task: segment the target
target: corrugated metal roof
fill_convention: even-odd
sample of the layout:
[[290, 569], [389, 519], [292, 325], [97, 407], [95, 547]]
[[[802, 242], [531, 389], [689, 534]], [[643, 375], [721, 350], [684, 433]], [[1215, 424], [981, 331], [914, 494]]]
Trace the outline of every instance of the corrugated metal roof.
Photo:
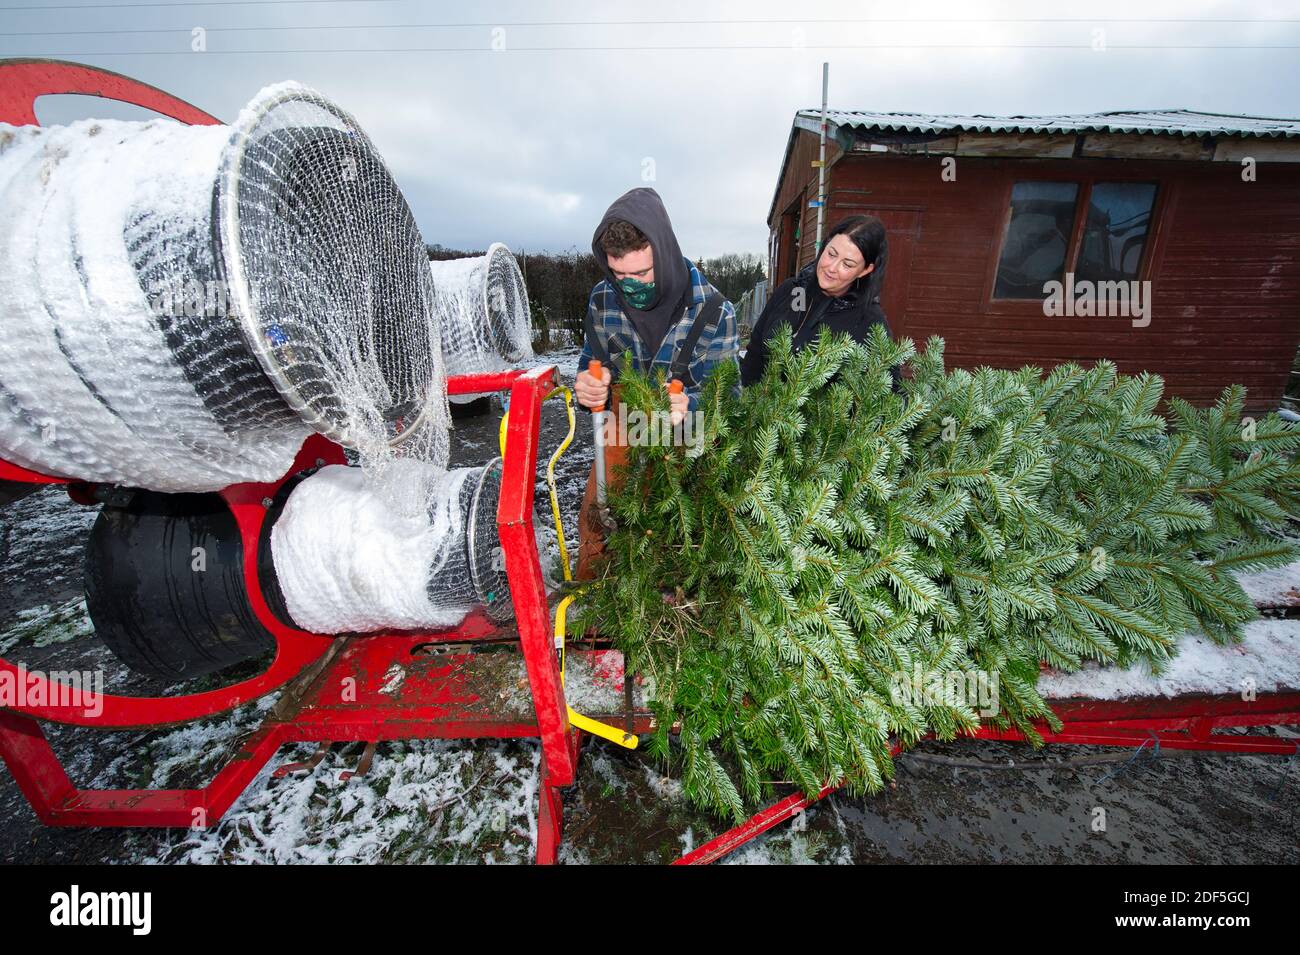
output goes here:
[[[1183, 109], [1116, 111], [1086, 114], [1039, 116], [1000, 116], [828, 110], [827, 117], [832, 124], [853, 129], [925, 133], [980, 132], [1007, 133], [1081, 133], [1096, 132], [1186, 135], [1229, 135], [1278, 138], [1300, 137], [1300, 119], [1277, 118], [1209, 113]], [[796, 118], [820, 123], [821, 109], [800, 110]]]

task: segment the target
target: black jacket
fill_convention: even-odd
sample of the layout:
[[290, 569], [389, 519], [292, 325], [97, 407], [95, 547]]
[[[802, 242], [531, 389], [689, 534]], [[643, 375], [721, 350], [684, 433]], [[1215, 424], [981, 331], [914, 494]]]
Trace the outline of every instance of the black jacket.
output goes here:
[[[830, 298], [821, 291], [812, 262], [795, 277], [778, 286], [754, 326], [745, 355], [741, 362], [741, 382], [744, 387], [759, 381], [765, 371], [767, 358], [767, 343], [784, 323], [795, 328], [794, 345], [796, 351], [813, 342], [822, 326], [846, 333], [860, 343], [866, 343], [871, 327], [876, 324], [883, 325], [887, 334], [890, 330], [878, 297], [869, 283], [862, 278], [840, 298]], [[794, 308], [796, 288], [803, 290], [804, 311]]]

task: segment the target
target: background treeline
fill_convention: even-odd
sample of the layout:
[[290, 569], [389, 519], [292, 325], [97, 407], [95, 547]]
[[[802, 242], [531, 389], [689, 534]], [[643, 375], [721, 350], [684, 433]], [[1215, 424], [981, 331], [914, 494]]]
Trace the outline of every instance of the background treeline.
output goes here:
[[[541, 351], [581, 343], [583, 319], [591, 290], [603, 277], [592, 254], [571, 250], [563, 253], [538, 253], [516, 252], [529, 294], [536, 350]], [[732, 253], [695, 260], [696, 267], [731, 301], [738, 304], [743, 296], [765, 277], [764, 266], [760, 255], [749, 253]], [[487, 250], [469, 251], [449, 249], [438, 244], [427, 247], [430, 259], [441, 260], [484, 255]]]

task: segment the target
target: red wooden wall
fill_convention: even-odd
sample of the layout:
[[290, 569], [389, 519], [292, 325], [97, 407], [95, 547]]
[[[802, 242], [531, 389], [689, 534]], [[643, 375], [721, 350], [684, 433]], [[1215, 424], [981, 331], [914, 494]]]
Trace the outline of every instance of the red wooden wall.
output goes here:
[[[1050, 365], [1065, 361], [1114, 360], [1123, 372], [1151, 371], [1165, 377], [1167, 395], [1179, 395], [1198, 404], [1212, 403], [1227, 384], [1242, 383], [1249, 389], [1251, 411], [1276, 408], [1300, 340], [1300, 164], [1260, 162], [1254, 182], [1244, 182], [1238, 163], [1097, 159], [1060, 160], [957, 158], [955, 182], [941, 179], [941, 158], [847, 153], [830, 167], [827, 228], [844, 215], [863, 212], [880, 216], [889, 230], [890, 254], [883, 304], [894, 333], [923, 342], [930, 334], [944, 337], [950, 367]], [[1041, 301], [992, 300], [991, 293], [1014, 181], [1037, 178], [1156, 182], [1158, 193], [1140, 279], [1151, 280], [1151, 324], [1141, 329], [1122, 317], [1045, 317]], [[806, 162], [816, 151], [816, 135], [800, 132], [787, 164], [771, 227], [782, 229], [782, 212], [799, 196], [804, 212], [797, 264], [778, 257], [776, 282], [813, 257], [816, 210], [808, 210], [801, 196], [816, 197], [816, 171]]]

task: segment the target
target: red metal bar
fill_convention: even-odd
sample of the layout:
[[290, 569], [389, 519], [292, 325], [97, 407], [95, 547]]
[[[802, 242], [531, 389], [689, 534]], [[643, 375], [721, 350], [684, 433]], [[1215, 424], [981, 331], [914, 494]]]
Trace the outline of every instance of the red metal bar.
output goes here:
[[41, 474], [0, 459], [0, 480], [24, 483], [35, 483], [48, 484], [67, 483], [73, 479]]
[[[305, 634], [309, 639], [279, 642], [276, 656], [270, 667], [260, 675], [230, 686], [200, 693], [174, 697], [132, 697], [106, 693], [96, 699], [103, 709], [98, 715], [88, 715], [82, 703], [72, 706], [55, 703], [10, 706], [10, 711], [58, 723], [103, 729], [124, 729], [157, 727], [187, 722], [227, 711], [281, 687], [321, 657], [328, 648], [330, 638]], [[47, 694], [44, 699], [60, 699], [59, 684], [0, 658], [0, 670], [15, 686], [24, 681], [29, 695]]]
[[539, 806], [536, 852], [535, 860], [538, 865], [554, 865], [558, 860], [558, 850], [562, 833], [563, 815], [562, 797], [550, 774], [544, 756], [541, 767], [541, 783], [538, 794]]
[[98, 826], [121, 827], [146, 826], [188, 828], [205, 828], [215, 822], [229, 808], [285, 739], [279, 727], [260, 730], [245, 744], [240, 753], [205, 788], [180, 790], [79, 790], [72, 784], [44, 735], [37, 720], [0, 710], [0, 754], [43, 825], [66, 827]]
[[[825, 786], [815, 796], [807, 796], [800, 792], [793, 793], [756, 814], [745, 822], [725, 832], [674, 861], [672, 865], [706, 865], [714, 862], [765, 832], [790, 819], [843, 786], [843, 781]], [[899, 743], [891, 746], [891, 756], [897, 756], [901, 750]]]
[[[1046, 743], [1079, 745], [1118, 746], [1139, 746], [1155, 742], [1162, 748], [1181, 750], [1266, 755], [1292, 755], [1300, 751], [1297, 741], [1277, 737], [1242, 735], [1212, 735], [1197, 736], [1177, 730], [1132, 728], [1116, 725], [1079, 725], [1069, 724], [1061, 733], [1042, 731], [1041, 735]], [[985, 728], [973, 738], [1003, 741], [1025, 741], [1025, 736], [1018, 731]]]
[[[1061, 732], [1054, 732], [1044, 725], [1035, 727], [1048, 744], [1140, 747], [1154, 742], [1164, 748], [1195, 751], [1265, 755], [1294, 755], [1300, 752], [1300, 740], [1266, 736], [1213, 734], [1215, 727], [1300, 725], [1300, 692], [1261, 694], [1255, 700], [1243, 700], [1238, 694], [1202, 695], [1174, 698], [1146, 698], [1109, 701], [1075, 700], [1052, 703], [1053, 709], [1064, 723]], [[675, 865], [710, 864], [842, 787], [842, 782], [827, 786], [812, 798], [796, 792], [674, 861]], [[982, 726], [966, 738], [1016, 742], [1027, 741], [1019, 730]], [[895, 746], [892, 753], [897, 756], [902, 748]]]
[[1272, 717], [1300, 711], [1300, 691], [1259, 693], [1255, 700], [1243, 700], [1239, 694], [1199, 694], [1174, 697], [1145, 697], [1137, 699], [1107, 700], [1080, 699], [1051, 701], [1052, 710], [1065, 722], [1127, 721], [1136, 719], [1147, 720], [1159, 718], [1198, 717], [1208, 716], [1234, 718], [1269, 717], [1268, 726], [1277, 722]]
[[150, 85], [105, 69], [59, 60], [28, 58], [0, 60], [0, 121], [16, 125], [38, 125], [33, 105], [40, 96], [54, 94], [78, 94], [98, 96], [143, 107], [190, 125], [215, 125], [220, 121], [189, 103]]
[[53, 815], [55, 808], [65, 804], [76, 795], [76, 790], [35, 720], [0, 709], [0, 754], [24, 796], [32, 806], [41, 822], [47, 825], [56, 824]]
[[727, 831], [674, 861], [672, 865], [706, 865], [714, 862], [765, 832], [792, 818], [814, 803], [840, 788], [841, 783], [825, 787], [812, 798], [800, 793], [792, 794], [756, 814], [744, 823]]
[[[447, 380], [447, 394], [458, 395], [505, 391], [510, 390], [516, 381], [531, 372], [524, 370], [513, 369], [500, 372], [449, 376]], [[547, 369], [537, 369], [543, 372]]]
[[259, 731], [205, 788], [179, 790], [78, 790], [75, 798], [54, 809], [52, 825], [67, 827], [101, 826], [114, 827], [158, 827], [203, 829], [215, 824], [253, 780], [285, 740], [276, 727]]
[[568, 786], [576, 779], [576, 736], [570, 727], [532, 521], [534, 489], [542, 402], [555, 383], [555, 366], [546, 366], [522, 374], [513, 380], [498, 520], [499, 531], [528, 678], [536, 711], [545, 761], [553, 785]]

